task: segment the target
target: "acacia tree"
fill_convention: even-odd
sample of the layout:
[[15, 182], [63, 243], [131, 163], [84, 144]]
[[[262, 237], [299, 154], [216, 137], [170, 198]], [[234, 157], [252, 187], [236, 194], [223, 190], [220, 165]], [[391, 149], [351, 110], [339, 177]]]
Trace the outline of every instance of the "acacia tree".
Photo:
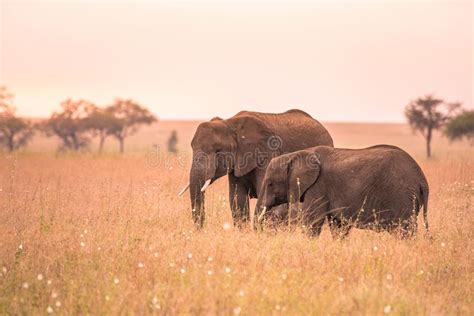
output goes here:
[[85, 124], [87, 129], [95, 136], [99, 137], [99, 153], [103, 152], [103, 148], [107, 137], [113, 134], [114, 131], [120, 129], [120, 121], [113, 115], [112, 111], [107, 108], [101, 108], [93, 106], [86, 120]]
[[91, 102], [84, 100], [75, 101], [71, 99], [68, 99], [61, 103], [61, 111], [56, 112], [46, 121], [42, 125], [43, 131], [49, 136], [57, 136], [61, 141], [59, 148], [60, 151], [69, 150], [78, 151], [87, 147], [90, 142], [90, 136], [88, 132], [87, 121], [88, 116], [92, 111], [94, 106]]
[[124, 142], [127, 137], [136, 133], [142, 125], [149, 125], [157, 121], [157, 118], [147, 109], [130, 99], [116, 99], [113, 104], [106, 109], [116, 120], [113, 125], [109, 133], [119, 141], [120, 147], [120, 152], [124, 153]]
[[412, 129], [421, 133], [426, 141], [426, 146], [427, 158], [431, 157], [431, 144], [433, 133], [436, 130], [440, 129], [453, 115], [460, 107], [460, 103], [447, 103], [442, 99], [436, 98], [432, 95], [426, 95], [426, 96], [418, 98], [407, 105], [405, 109], [405, 115]]
[[34, 132], [33, 124], [29, 121], [16, 116], [16, 110], [13, 105], [13, 95], [9, 93], [6, 87], [0, 87], [0, 146], [5, 148], [9, 151], [12, 152], [24, 146], [26, 146], [33, 136]]
[[451, 141], [460, 140], [464, 138], [468, 139], [473, 146], [474, 144], [474, 110], [469, 111], [465, 111], [451, 119], [446, 125], [444, 133]]

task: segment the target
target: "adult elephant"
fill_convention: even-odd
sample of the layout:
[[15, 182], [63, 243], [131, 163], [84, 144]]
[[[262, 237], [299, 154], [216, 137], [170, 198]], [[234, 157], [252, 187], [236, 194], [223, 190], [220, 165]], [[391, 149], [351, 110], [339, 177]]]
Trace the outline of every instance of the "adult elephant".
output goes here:
[[205, 221], [204, 198], [204, 192], [213, 182], [223, 176], [228, 175], [229, 187], [229, 199], [235, 226], [241, 227], [249, 221], [249, 198], [258, 198], [267, 165], [273, 157], [314, 146], [321, 145], [333, 146], [333, 141], [330, 135], [323, 125], [306, 113], [299, 110], [290, 110], [284, 113], [276, 114], [243, 111], [228, 119], [215, 118], [199, 125], [192, 140], [193, 158], [188, 185], [180, 192], [181, 196], [188, 188], [190, 192], [193, 219], [196, 226], [201, 228]]

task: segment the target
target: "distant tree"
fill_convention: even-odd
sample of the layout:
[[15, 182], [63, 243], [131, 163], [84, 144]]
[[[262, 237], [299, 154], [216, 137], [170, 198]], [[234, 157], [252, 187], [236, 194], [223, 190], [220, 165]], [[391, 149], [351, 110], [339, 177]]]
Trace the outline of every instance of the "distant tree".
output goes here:
[[157, 118], [147, 109], [135, 102], [129, 99], [116, 99], [114, 103], [106, 109], [118, 121], [114, 122], [112, 130], [110, 130], [110, 134], [118, 140], [120, 145], [120, 152], [124, 153], [124, 142], [127, 137], [137, 132], [142, 125], [149, 125], [157, 121]]
[[106, 138], [114, 133], [114, 131], [119, 130], [121, 126], [120, 120], [114, 116], [112, 111], [107, 108], [100, 108], [95, 106], [91, 108], [85, 123], [86, 128], [91, 132], [93, 136], [99, 137], [99, 153], [103, 152], [104, 143], [105, 145]]
[[24, 146], [26, 146], [33, 136], [34, 132], [33, 124], [29, 121], [16, 116], [16, 110], [13, 104], [13, 95], [8, 91], [6, 87], [0, 87], [0, 147], [3, 147], [12, 152]]
[[469, 111], [465, 111], [451, 119], [446, 125], [444, 133], [451, 141], [460, 140], [464, 138], [468, 139], [473, 146], [474, 144], [474, 110]]
[[14, 95], [8, 91], [7, 87], [4, 86], [0, 86], [0, 105], [1, 105], [3, 110], [1, 111], [5, 111], [8, 109], [14, 109], [13, 104]]
[[460, 103], [447, 103], [442, 99], [435, 98], [433, 95], [427, 95], [410, 102], [405, 109], [405, 115], [412, 129], [421, 133], [426, 141], [426, 147], [427, 157], [431, 157], [431, 144], [433, 133], [436, 130], [441, 128], [455, 113], [460, 107]]
[[76, 101], [69, 99], [61, 103], [61, 111], [53, 113], [51, 117], [42, 124], [43, 131], [49, 136], [57, 136], [61, 141], [59, 148], [60, 151], [69, 150], [78, 151], [87, 147], [90, 142], [90, 135], [87, 123], [87, 118], [95, 106], [91, 102], [84, 100], [80, 100]]

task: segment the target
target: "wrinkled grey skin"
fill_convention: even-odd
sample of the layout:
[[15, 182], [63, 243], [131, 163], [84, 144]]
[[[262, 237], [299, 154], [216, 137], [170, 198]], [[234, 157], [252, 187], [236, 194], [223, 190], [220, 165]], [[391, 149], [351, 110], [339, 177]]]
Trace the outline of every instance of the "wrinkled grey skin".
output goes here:
[[190, 173], [190, 194], [193, 219], [196, 226], [201, 229], [205, 221], [204, 194], [201, 190], [206, 181], [210, 179], [211, 183], [223, 176], [228, 175], [229, 185], [229, 198], [234, 224], [239, 227], [249, 222], [249, 198], [258, 198], [266, 167], [272, 158], [283, 154], [318, 145], [324, 145], [333, 146], [333, 141], [327, 130], [320, 123], [305, 112], [298, 110], [291, 110], [280, 114], [272, 114], [244, 111], [226, 120], [215, 118], [199, 125], [194, 136], [191, 144], [193, 151], [193, 161]]
[[429, 187], [426, 179], [419, 165], [404, 151], [397, 147], [386, 145], [380, 145], [362, 149], [342, 149], [320, 146], [284, 155], [273, 159], [267, 168], [263, 186], [260, 204], [269, 210], [259, 217], [262, 221], [272, 213], [271, 207], [290, 202], [290, 218], [298, 217], [307, 228], [310, 236], [318, 236], [327, 217], [333, 237], [345, 237], [353, 227], [364, 229], [383, 230], [389, 231], [400, 230], [403, 237], [411, 236], [416, 232], [417, 226], [416, 218], [422, 205], [424, 217], [425, 227], [428, 231], [427, 215]]

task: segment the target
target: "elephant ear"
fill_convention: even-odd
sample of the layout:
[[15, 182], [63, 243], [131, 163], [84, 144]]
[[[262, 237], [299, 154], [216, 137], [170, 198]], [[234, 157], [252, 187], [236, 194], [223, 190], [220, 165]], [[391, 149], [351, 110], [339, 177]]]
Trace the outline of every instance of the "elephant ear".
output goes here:
[[289, 164], [288, 171], [288, 199], [289, 203], [300, 202], [303, 196], [306, 192], [318, 179], [321, 169], [321, 164], [319, 158], [314, 152], [308, 155], [300, 155], [293, 158]]
[[244, 116], [235, 119], [232, 123], [236, 135], [237, 147], [235, 157], [234, 176], [239, 177], [244, 176], [253, 170], [258, 167], [266, 167], [272, 157], [279, 154], [268, 148], [268, 143], [273, 134], [263, 121], [257, 118], [250, 116]]

